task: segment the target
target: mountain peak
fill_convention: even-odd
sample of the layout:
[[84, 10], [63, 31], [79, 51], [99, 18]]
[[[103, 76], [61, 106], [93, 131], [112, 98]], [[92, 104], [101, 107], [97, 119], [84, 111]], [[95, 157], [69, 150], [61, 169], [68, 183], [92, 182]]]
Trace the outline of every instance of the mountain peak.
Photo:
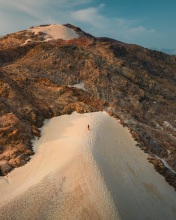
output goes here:
[[56, 39], [70, 40], [79, 37], [77, 33], [71, 28], [67, 27], [63, 25], [57, 24], [49, 24], [47, 25], [42, 25], [34, 27], [31, 27], [29, 30], [35, 34], [43, 34], [45, 39], [45, 41]]

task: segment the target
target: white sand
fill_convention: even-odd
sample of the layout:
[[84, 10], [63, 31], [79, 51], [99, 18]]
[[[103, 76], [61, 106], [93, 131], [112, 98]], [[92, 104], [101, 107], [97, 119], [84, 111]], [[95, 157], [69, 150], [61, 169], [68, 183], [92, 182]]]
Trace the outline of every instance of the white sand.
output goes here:
[[20, 45], [23, 46], [29, 43], [30, 41], [31, 43], [31, 39], [27, 39], [23, 44]]
[[73, 29], [66, 27], [62, 25], [56, 24], [51, 24], [53, 25], [45, 26], [39, 26], [29, 29], [35, 34], [39, 34], [37, 33], [42, 32], [46, 34], [45, 37], [45, 39], [46, 41], [54, 39], [59, 39], [68, 40], [72, 39], [77, 38], [79, 37]]
[[[117, 219], [153, 219], [170, 219], [168, 220], [176, 219], [176, 193], [154, 169], [152, 165], [147, 162], [147, 156], [139, 149], [135, 145], [135, 143], [127, 129], [122, 127], [117, 121], [104, 112], [80, 114], [75, 113], [50, 119], [42, 129], [42, 137], [34, 143], [36, 153], [28, 164], [11, 172], [8, 177], [0, 177], [0, 219], [10, 220], [35, 219], [39, 220], [48, 219], [54, 220], [77, 219], [102, 219], [106, 220]], [[86, 128], [90, 124], [90, 131]]]
[[85, 89], [84, 83], [80, 82], [82, 83], [71, 85], [69, 85], [69, 87], [73, 87], [84, 90], [84, 91], [88, 91]]

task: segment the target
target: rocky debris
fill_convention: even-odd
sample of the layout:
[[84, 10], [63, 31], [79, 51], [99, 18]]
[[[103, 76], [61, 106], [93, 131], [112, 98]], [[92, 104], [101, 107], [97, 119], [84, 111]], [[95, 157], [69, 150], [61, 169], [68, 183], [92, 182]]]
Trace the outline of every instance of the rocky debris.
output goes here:
[[[75, 110], [81, 113], [93, 111], [106, 110], [112, 115], [120, 119], [122, 124], [130, 129], [130, 132], [143, 150], [151, 155], [156, 155], [161, 158], [165, 158], [170, 166], [176, 171], [176, 132], [175, 134], [176, 122], [175, 118], [176, 112], [176, 57], [167, 55], [163, 53], [146, 49], [140, 46], [127, 44], [108, 38], [96, 38], [84, 32], [77, 27], [67, 24], [66, 26], [72, 28], [81, 37], [67, 41], [61, 40], [55, 40], [48, 42], [37, 42], [40, 36], [24, 31], [5, 36], [0, 39], [0, 113], [1, 121], [5, 121], [1, 117], [7, 117], [6, 121], [11, 120], [9, 115], [10, 113], [14, 121], [11, 126], [5, 123], [0, 130], [0, 135], [4, 135], [3, 140], [0, 144], [1, 160], [7, 160], [12, 167], [19, 166], [29, 159], [32, 153], [30, 140], [35, 136], [39, 137], [40, 133], [38, 128], [42, 126], [44, 119], [63, 114], [69, 114]], [[176, 188], [175, 176], [163, 167], [162, 163], [156, 163], [156, 160], [151, 160], [158, 172], [167, 177], [167, 181]], [[8, 159], [6, 150], [12, 151], [17, 149], [16, 157]], [[86, 91], [68, 86], [84, 83]], [[21, 46], [28, 38], [33, 39], [28, 44]], [[10, 139], [6, 138], [11, 134]], [[20, 164], [17, 162], [23, 160]], [[26, 153], [27, 150], [31, 151]]]
[[4, 176], [8, 174], [13, 168], [8, 162], [9, 161], [0, 161], [0, 175]]
[[175, 174], [172, 172], [166, 167], [165, 166], [161, 160], [160, 159], [150, 155], [148, 158], [148, 161], [154, 165], [156, 171], [158, 172], [165, 177], [166, 181], [169, 182], [175, 189], [176, 183], [176, 174]]

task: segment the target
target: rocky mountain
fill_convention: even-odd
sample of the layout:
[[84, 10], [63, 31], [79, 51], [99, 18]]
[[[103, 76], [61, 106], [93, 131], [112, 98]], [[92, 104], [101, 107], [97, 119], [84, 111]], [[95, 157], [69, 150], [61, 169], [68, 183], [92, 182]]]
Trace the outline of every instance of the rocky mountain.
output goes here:
[[[140, 46], [128, 44], [104, 37], [97, 38], [86, 33], [79, 28], [66, 23], [67, 30], [72, 31], [72, 38], [64, 40], [51, 36], [49, 30], [53, 30], [51, 25], [44, 25], [15, 33], [9, 34], [0, 38], [0, 158], [0, 175], [6, 175], [13, 169], [27, 163], [33, 154], [31, 139], [41, 136], [39, 128], [43, 125], [45, 119], [64, 114], [69, 114], [75, 111], [82, 113], [96, 111], [106, 111], [111, 115], [120, 119], [122, 124], [130, 129], [130, 132], [138, 143], [137, 146], [149, 154], [149, 162], [153, 163], [157, 171], [162, 174], [171, 185], [176, 189], [176, 98], [176, 57], [159, 52], [147, 49]], [[48, 31], [42, 31], [44, 27]]]

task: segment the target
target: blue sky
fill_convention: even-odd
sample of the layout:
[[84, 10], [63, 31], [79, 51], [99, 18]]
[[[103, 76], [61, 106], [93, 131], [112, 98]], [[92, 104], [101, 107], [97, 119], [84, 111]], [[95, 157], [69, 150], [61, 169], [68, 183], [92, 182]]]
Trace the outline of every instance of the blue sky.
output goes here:
[[0, 0], [0, 35], [4, 35], [8, 33], [15, 32], [21, 30], [27, 29], [31, 26], [35, 25], [53, 23], [57, 23], [61, 24], [68, 23], [81, 27], [84, 31], [88, 32], [95, 36], [104, 36], [113, 38], [124, 42], [136, 44], [146, 47], [153, 48], [165, 48], [172, 49], [176, 48], [176, 0], [150, 0], [146, 1], [140, 0], [103, 0], [105, 1], [97, 0], [80, 0], [82, 1], [74, 0]]

